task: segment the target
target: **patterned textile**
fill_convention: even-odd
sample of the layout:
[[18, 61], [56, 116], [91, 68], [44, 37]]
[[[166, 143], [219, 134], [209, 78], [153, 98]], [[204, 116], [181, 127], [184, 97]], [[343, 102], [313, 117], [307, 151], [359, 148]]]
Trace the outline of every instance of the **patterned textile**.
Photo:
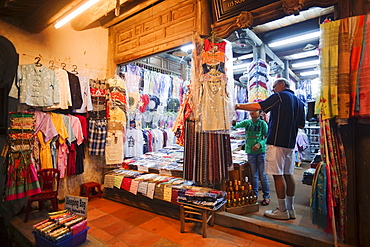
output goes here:
[[363, 15], [326, 23], [321, 25], [322, 34], [321, 43], [321, 63], [322, 85], [322, 93], [316, 104], [316, 113], [322, 113], [322, 119], [328, 119], [334, 117], [345, 119], [353, 116], [370, 117], [370, 89], [369, 85], [370, 77], [369, 45], [370, 37], [369, 27], [370, 19], [368, 15]]
[[38, 181], [36, 170], [33, 159], [34, 133], [36, 125], [36, 121], [33, 113], [25, 112], [10, 112], [10, 124], [8, 138], [7, 142], [2, 153], [2, 156], [6, 157], [4, 161], [5, 181], [5, 185], [4, 189], [5, 193], [4, 200], [11, 200], [18, 199], [36, 194], [41, 192], [40, 185]]
[[316, 168], [314, 179], [314, 183], [312, 187], [311, 201], [310, 206], [312, 211], [311, 218], [313, 224], [318, 225], [319, 228], [331, 233], [328, 229], [328, 226], [330, 226], [328, 211], [328, 205], [327, 201], [328, 196], [327, 191], [327, 179], [326, 164], [321, 162]]
[[356, 97], [358, 86], [359, 71], [361, 56], [364, 37], [364, 33], [363, 31], [365, 23], [365, 16], [358, 16], [359, 19], [357, 24], [352, 31], [354, 32], [354, 37], [353, 44], [351, 48], [350, 74], [350, 79], [349, 83], [350, 87], [350, 116], [353, 116], [355, 111], [356, 105]]
[[361, 55], [359, 63], [359, 69], [357, 78], [356, 83], [356, 94], [353, 115], [358, 115], [362, 117], [370, 117], [370, 89], [369, 85], [370, 81], [370, 62], [369, 58], [370, 54], [370, 16], [366, 14], [365, 21], [363, 30], [361, 30], [363, 33], [361, 51]]
[[223, 133], [195, 132], [195, 121], [186, 121], [185, 125], [186, 135], [185, 133], [184, 163], [184, 179], [192, 181], [197, 185], [213, 187], [224, 183], [228, 178], [228, 168], [232, 166], [232, 160], [230, 144], [230, 138], [229, 134]]
[[176, 143], [182, 146], [184, 146], [185, 142], [185, 122], [189, 117], [192, 112], [193, 106], [192, 108], [192, 103], [190, 100], [190, 96], [188, 95], [189, 96], [185, 96], [184, 100], [180, 107], [176, 120], [173, 126], [172, 131], [174, 131], [177, 138]]
[[340, 21], [336, 21], [334, 22], [330, 22], [320, 25], [321, 33], [321, 41], [320, 39], [321, 47], [321, 75], [323, 83], [322, 88], [320, 99], [320, 105], [317, 107], [321, 109], [323, 119], [328, 119], [334, 117], [338, 115], [338, 36]]
[[104, 119], [90, 119], [89, 122], [89, 139], [88, 137], [89, 142], [89, 146], [88, 147], [90, 156], [91, 155], [104, 155], [106, 138], [107, 134], [107, 121]]
[[7, 168], [7, 173], [5, 193], [5, 200], [10, 200], [19, 199], [27, 196], [31, 196], [37, 194], [41, 192], [40, 185], [38, 181], [36, 170], [32, 162], [32, 152], [31, 150], [25, 151], [13, 153], [9, 153], [9, 164]]
[[336, 222], [336, 231], [338, 232], [338, 236], [343, 240], [345, 236], [346, 208], [346, 201], [348, 181], [348, 177], [346, 157], [340, 133], [337, 125], [334, 119], [328, 120], [324, 120], [320, 119], [321, 143], [321, 154], [323, 159], [330, 168], [330, 181], [327, 182], [330, 184], [328, 200], [332, 201], [333, 203]]
[[353, 42], [354, 37], [354, 33], [353, 31], [357, 25], [359, 18], [354, 17], [352, 18], [347, 18], [340, 20], [339, 36], [338, 47], [339, 51], [338, 60], [339, 60], [338, 65], [338, 118], [349, 118], [350, 110], [350, 87], [349, 83], [350, 79], [350, 70], [351, 50]]

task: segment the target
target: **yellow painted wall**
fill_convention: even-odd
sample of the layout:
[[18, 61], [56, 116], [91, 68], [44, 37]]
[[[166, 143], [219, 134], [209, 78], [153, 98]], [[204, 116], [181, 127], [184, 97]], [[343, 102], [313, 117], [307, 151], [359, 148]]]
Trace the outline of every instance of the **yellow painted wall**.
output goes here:
[[[113, 75], [107, 75], [108, 43], [108, 30], [103, 28], [96, 28], [84, 31], [75, 31], [68, 24], [58, 30], [51, 26], [38, 34], [32, 34], [15, 27], [1, 20], [0, 21], [0, 34], [12, 42], [16, 49], [19, 56], [19, 64], [27, 64], [35, 62], [35, 57], [41, 55], [42, 58], [41, 63], [49, 68], [49, 61], [54, 60], [56, 66], [59, 68], [62, 62], [66, 63], [66, 69], [72, 71], [72, 65], [77, 65], [78, 72], [86, 77], [103, 79]], [[100, 168], [104, 161], [104, 157], [100, 156], [89, 156], [86, 151], [85, 160], [85, 172], [80, 175], [75, 175], [62, 179], [60, 186], [58, 198], [63, 201], [65, 194], [79, 195], [80, 189], [80, 184], [93, 181], [99, 183], [103, 183], [103, 173]], [[25, 200], [16, 200], [16, 202], [8, 202], [8, 208], [15, 213], [20, 212], [25, 205]]]
[[96, 28], [84, 31], [75, 31], [67, 24], [58, 30], [51, 26], [38, 34], [32, 34], [17, 28], [5, 22], [0, 20], [0, 34], [10, 40], [15, 47], [19, 55], [19, 64], [24, 64], [33, 63], [35, 57], [41, 55], [43, 65], [49, 66], [49, 60], [54, 60], [57, 67], [63, 62], [67, 64], [67, 70], [72, 70], [72, 65], [77, 65], [78, 72], [90, 78], [105, 78], [107, 69], [108, 45], [108, 30], [103, 28]]

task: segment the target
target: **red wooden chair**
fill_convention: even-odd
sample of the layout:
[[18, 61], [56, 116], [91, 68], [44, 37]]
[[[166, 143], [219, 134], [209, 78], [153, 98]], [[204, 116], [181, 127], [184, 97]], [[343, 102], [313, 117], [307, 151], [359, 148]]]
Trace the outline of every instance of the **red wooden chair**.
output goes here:
[[41, 193], [29, 197], [26, 210], [25, 221], [23, 222], [27, 222], [28, 220], [29, 213], [31, 209], [31, 205], [33, 201], [38, 201], [39, 208], [39, 212], [43, 210], [43, 205], [44, 201], [50, 200], [54, 211], [58, 211], [58, 201], [57, 199], [58, 191], [60, 176], [60, 171], [57, 169], [53, 169], [49, 168], [51, 169], [43, 169], [38, 171], [37, 173], [41, 189]]

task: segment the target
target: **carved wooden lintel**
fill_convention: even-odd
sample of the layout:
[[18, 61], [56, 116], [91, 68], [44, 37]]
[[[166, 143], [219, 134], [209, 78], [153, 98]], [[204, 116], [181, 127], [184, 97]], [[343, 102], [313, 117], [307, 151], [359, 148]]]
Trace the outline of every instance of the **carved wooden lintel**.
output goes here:
[[241, 11], [238, 16], [231, 17], [226, 20], [218, 22], [214, 22], [212, 25], [213, 29], [215, 35], [222, 38], [227, 38], [232, 32], [237, 30], [241, 28], [248, 28], [281, 18], [293, 14], [298, 15], [300, 11], [309, 9], [311, 7], [328, 7], [337, 4], [341, 0], [281, 0], [250, 11]]
[[304, 5], [304, 0], [282, 0], [282, 7], [284, 11], [287, 15], [292, 15], [290, 14], [298, 15], [299, 13], [302, 9]]
[[224, 38], [230, 35], [232, 32], [242, 28], [248, 28], [252, 26], [253, 22], [253, 15], [248, 11], [243, 11], [237, 16], [229, 19], [222, 22], [216, 23], [212, 26], [213, 30], [217, 30], [217, 31], [216, 35], [220, 37]]
[[253, 22], [253, 16], [250, 12], [246, 11], [242, 11], [236, 18], [236, 25], [240, 28], [247, 28], [251, 26]]

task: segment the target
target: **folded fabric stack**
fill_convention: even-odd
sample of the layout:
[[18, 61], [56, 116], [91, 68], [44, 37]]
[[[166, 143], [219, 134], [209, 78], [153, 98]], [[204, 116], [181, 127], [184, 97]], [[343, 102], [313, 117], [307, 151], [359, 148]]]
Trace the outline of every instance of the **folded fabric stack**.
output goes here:
[[269, 69], [267, 64], [264, 60], [260, 59], [259, 60], [253, 61], [250, 66], [248, 72], [249, 77], [248, 82], [248, 96], [249, 102], [259, 102], [267, 98], [268, 96], [268, 71]]
[[214, 209], [226, 201], [226, 192], [215, 190], [208, 188], [193, 186], [193, 183], [177, 177], [165, 176], [158, 174], [147, 173], [122, 169], [116, 169], [105, 175], [104, 184], [104, 188], [112, 188], [123, 189], [136, 195], [139, 194], [154, 199], [164, 200], [175, 204], [184, 203], [189, 203]]

